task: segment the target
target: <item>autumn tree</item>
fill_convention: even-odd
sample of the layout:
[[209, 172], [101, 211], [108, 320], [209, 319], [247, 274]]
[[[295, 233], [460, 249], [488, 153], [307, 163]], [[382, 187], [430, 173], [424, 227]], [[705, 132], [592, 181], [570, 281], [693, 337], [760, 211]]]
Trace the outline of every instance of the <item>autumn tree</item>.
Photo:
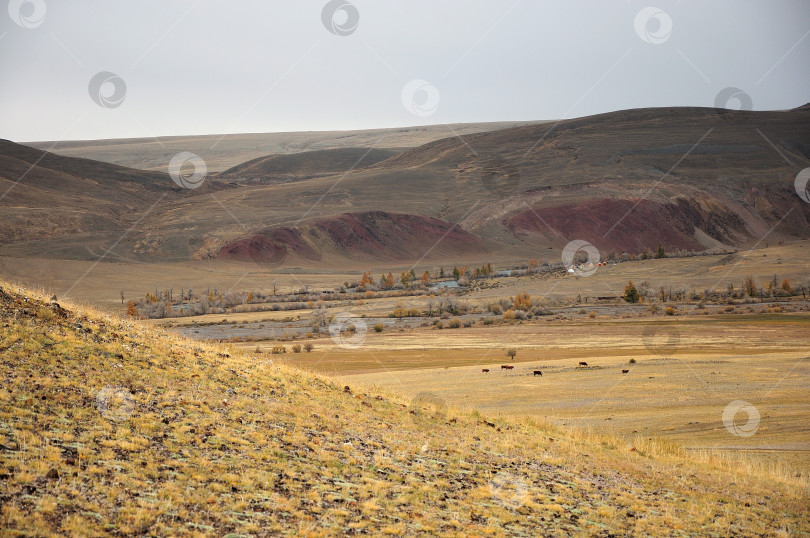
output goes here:
[[137, 318], [138, 314], [138, 311], [133, 301], [129, 300], [127, 307], [126, 314], [128, 317]]
[[422, 275], [420, 279], [421, 284], [424, 285], [428, 285], [430, 282], [430, 276], [429, 271], [426, 270]]
[[631, 303], [638, 303], [640, 300], [640, 295], [638, 291], [631, 280], [630, 280], [625, 288], [624, 296], [623, 297], [626, 302]]
[[458, 267], [454, 267], [453, 270], [453, 277], [456, 281], [457, 280], [461, 277], [461, 272], [459, 268]]
[[527, 292], [523, 292], [515, 297], [513, 301], [513, 306], [514, 310], [523, 310], [525, 311], [531, 309], [531, 297]]
[[788, 279], [786, 278], [782, 281], [781, 285], [781, 289], [790, 294], [792, 294], [792, 288], [790, 283]]
[[372, 282], [371, 271], [368, 271], [363, 273], [360, 283], [360, 286], [366, 286], [371, 284]]
[[385, 287], [389, 289], [394, 287], [394, 279], [393, 275], [390, 271], [385, 279]]
[[755, 297], [757, 294], [756, 283], [753, 276], [749, 275], [744, 278], [743, 284], [743, 288], [746, 294], [750, 297]]

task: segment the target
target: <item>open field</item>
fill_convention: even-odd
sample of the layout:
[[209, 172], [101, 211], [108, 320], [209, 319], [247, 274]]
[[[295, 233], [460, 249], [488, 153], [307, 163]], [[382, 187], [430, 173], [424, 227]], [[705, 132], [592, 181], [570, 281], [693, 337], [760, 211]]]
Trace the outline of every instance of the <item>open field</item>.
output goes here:
[[[360, 349], [343, 350], [330, 340], [314, 340], [314, 352], [284, 355], [277, 359], [293, 366], [329, 374], [352, 386], [358, 384], [414, 396], [425, 391], [437, 395], [449, 405], [482, 411], [495, 416], [523, 415], [630, 439], [637, 435], [664, 438], [690, 448], [726, 452], [744, 451], [760, 461], [785, 464], [803, 475], [810, 473], [810, 353], [810, 315], [803, 313], [679, 317], [675, 318], [571, 321], [541, 321], [512, 326], [443, 330], [427, 329], [379, 334], [369, 331]], [[731, 435], [720, 418], [725, 407], [737, 399], [751, 403], [761, 412], [761, 422], [755, 436], [745, 437]], [[518, 348], [514, 362], [504, 355], [504, 348]], [[501, 371], [500, 364], [514, 364], [514, 371]], [[239, 345], [248, 352], [256, 348], [256, 344]], [[587, 368], [577, 366], [580, 360], [589, 363]], [[544, 372], [542, 376], [533, 376], [534, 369]]]
[[37, 288], [41, 288], [60, 297], [67, 295], [73, 300], [123, 314], [125, 309], [120, 296], [123, 289], [126, 300], [142, 297], [148, 290], [173, 288], [177, 290], [193, 288], [197, 290], [218, 289], [222, 292], [229, 290], [272, 290], [274, 282], [280, 292], [292, 291], [308, 285], [313, 289], [335, 286], [345, 281], [356, 277], [357, 273], [272, 273], [254, 264], [209, 262], [166, 263], [162, 264], [93, 262], [77, 260], [59, 260], [43, 258], [22, 258], [0, 257], [0, 272], [6, 279]]
[[[676, 354], [677, 358], [658, 358], [643, 354], [621, 355], [612, 353], [597, 357], [582, 353], [556, 360], [538, 358], [525, 362], [485, 361], [471, 366], [382, 372], [339, 377], [347, 383], [378, 387], [414, 396], [421, 392], [436, 393], [450, 405], [479, 410], [493, 416], [526, 415], [601, 433], [618, 434], [632, 440], [635, 434], [670, 440], [690, 448], [768, 452], [778, 451], [781, 457], [794, 464], [805, 474], [810, 473], [810, 389], [806, 381], [810, 371], [810, 358], [805, 351], [797, 353], [723, 353], [718, 351]], [[736, 399], [749, 402], [760, 411], [762, 418], [756, 434], [748, 438], [734, 436], [724, 427], [721, 416], [725, 407]], [[503, 372], [498, 366], [505, 363], [516, 365], [514, 370]], [[579, 360], [587, 360], [589, 368], [577, 367]], [[542, 377], [531, 375], [534, 370], [542, 370]], [[628, 364], [629, 358], [636, 358], [637, 364]], [[482, 367], [492, 370], [486, 374], [481, 372]], [[736, 419], [746, 422], [745, 414]], [[383, 353], [380, 363], [387, 362]]]
[[[313, 290], [331, 289], [345, 282], [357, 280], [362, 271], [370, 269], [375, 276], [380, 272], [409, 270], [409, 265], [358, 264], [335, 272], [314, 269], [280, 272], [249, 262], [195, 261], [172, 263], [149, 263], [70, 260], [0, 256], [0, 271], [6, 279], [46, 290], [61, 297], [69, 290], [71, 298], [123, 314], [120, 295], [123, 289], [127, 300], [143, 296], [145, 292], [156, 289], [213, 289], [239, 291], [270, 291], [275, 283], [280, 292], [296, 290], [308, 285]], [[620, 296], [629, 279], [639, 285], [646, 281], [651, 290], [663, 288], [702, 290], [725, 289], [730, 282], [738, 288], [745, 276], [751, 275], [760, 281], [769, 281], [775, 274], [779, 280], [787, 278], [795, 284], [810, 282], [810, 241], [804, 240], [781, 245], [776, 244], [736, 254], [641, 260], [600, 268], [590, 277], [567, 276], [553, 279], [544, 274], [518, 278], [498, 278], [487, 280], [461, 299], [473, 304], [485, 304], [493, 299], [527, 291], [534, 297], [574, 300], [578, 296]], [[391, 310], [398, 301], [408, 306], [423, 306], [428, 299], [412, 300], [371, 301], [364, 309], [374, 308], [378, 313]], [[556, 261], [560, 255], [552, 251], [526, 253], [530, 257]], [[426, 269], [435, 275], [440, 267], [427, 263], [416, 267], [420, 272]], [[504, 260], [498, 267], [508, 267], [528, 260]], [[448, 270], [456, 263], [452, 260], [443, 266]]]

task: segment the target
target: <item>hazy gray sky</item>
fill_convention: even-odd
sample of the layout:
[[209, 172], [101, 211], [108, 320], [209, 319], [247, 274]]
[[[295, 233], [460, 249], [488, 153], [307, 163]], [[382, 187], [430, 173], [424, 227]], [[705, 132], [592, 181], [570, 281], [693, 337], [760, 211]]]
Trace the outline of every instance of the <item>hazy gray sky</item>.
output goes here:
[[0, 13], [0, 137], [20, 141], [275, 131], [349, 129], [463, 122], [568, 118], [626, 108], [681, 105], [714, 106], [717, 95], [730, 86], [741, 91], [728, 107], [737, 108], [750, 100], [756, 110], [792, 108], [810, 100], [810, 1], [584, 1], [358, 0], [214, 1], [4, 0], [9, 10]]

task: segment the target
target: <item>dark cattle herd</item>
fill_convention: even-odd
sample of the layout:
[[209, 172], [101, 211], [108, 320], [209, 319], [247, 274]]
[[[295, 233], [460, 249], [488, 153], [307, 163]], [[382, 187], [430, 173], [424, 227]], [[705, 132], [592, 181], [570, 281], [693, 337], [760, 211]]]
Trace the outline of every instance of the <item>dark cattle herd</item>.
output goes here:
[[[513, 370], [515, 365], [502, 365], [499, 367], [503, 370]], [[541, 376], [543, 375], [541, 370], [533, 370], [533, 376]], [[584, 361], [581, 361], [577, 364], [581, 367], [587, 367], [588, 363]], [[491, 371], [487, 368], [481, 368], [482, 373], [488, 373]], [[622, 369], [621, 372], [623, 374], [628, 374], [630, 369]]]

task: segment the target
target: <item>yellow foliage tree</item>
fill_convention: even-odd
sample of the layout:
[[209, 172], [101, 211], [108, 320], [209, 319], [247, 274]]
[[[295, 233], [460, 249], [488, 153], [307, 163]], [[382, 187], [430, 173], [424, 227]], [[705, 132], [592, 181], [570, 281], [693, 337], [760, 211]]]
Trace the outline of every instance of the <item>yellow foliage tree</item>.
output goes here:
[[531, 307], [531, 296], [527, 292], [523, 292], [515, 297], [513, 301], [513, 306], [514, 310], [529, 310]]

